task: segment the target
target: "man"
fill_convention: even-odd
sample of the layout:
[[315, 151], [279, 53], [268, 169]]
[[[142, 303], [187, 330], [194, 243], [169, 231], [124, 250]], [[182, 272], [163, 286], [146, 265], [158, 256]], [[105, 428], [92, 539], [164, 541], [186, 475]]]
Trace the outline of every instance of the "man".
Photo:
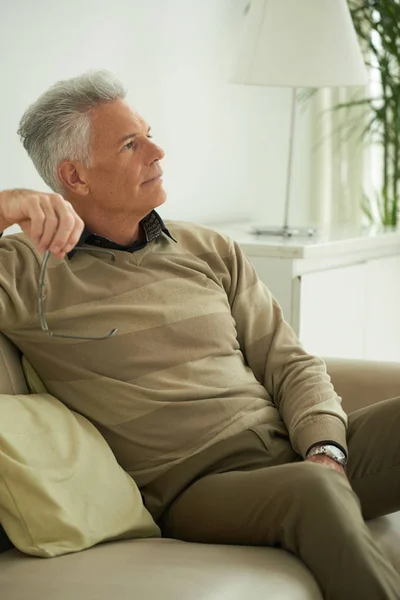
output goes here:
[[[364, 520], [400, 509], [400, 401], [399, 397], [349, 415], [344, 414], [321, 359], [307, 354], [284, 319], [280, 308], [235, 242], [208, 228], [178, 221], [164, 222], [154, 209], [166, 202], [161, 169], [162, 150], [152, 139], [148, 123], [126, 103], [122, 86], [111, 74], [95, 72], [55, 84], [32, 105], [22, 118], [19, 133], [37, 169], [55, 195], [19, 189], [0, 192], [0, 230], [18, 222], [24, 233], [2, 238], [0, 245], [0, 275], [2, 311], [1, 330], [17, 345], [35, 367], [50, 393], [91, 420], [104, 436], [122, 466], [140, 486], [144, 500], [165, 535], [189, 541], [280, 546], [297, 555], [312, 570], [326, 599], [400, 599], [400, 577], [373, 541]], [[52, 252], [48, 267], [45, 312], [50, 331], [78, 336], [84, 339], [49, 337], [42, 331], [36, 307], [40, 262], [46, 248]], [[102, 340], [92, 339], [116, 328], [117, 334]], [[94, 250], [109, 249], [111, 254]]]

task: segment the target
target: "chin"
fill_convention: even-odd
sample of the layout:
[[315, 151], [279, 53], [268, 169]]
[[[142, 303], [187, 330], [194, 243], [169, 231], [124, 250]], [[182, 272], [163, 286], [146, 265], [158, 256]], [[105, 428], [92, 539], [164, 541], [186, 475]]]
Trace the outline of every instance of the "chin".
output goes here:
[[157, 194], [156, 193], [152, 199], [152, 203], [154, 207], [155, 208], [164, 204], [167, 198], [166, 190], [162, 189]]

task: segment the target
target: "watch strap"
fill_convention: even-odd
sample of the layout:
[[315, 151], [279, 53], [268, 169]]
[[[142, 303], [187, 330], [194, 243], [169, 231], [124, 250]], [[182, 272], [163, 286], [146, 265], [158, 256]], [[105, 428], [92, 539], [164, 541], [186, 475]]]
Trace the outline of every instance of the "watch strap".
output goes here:
[[328, 445], [336, 446], [337, 448], [343, 452], [347, 460], [348, 456], [348, 453], [345, 448], [343, 448], [337, 441], [329, 440], [321, 440], [323, 441], [316, 442], [311, 445], [308, 449], [306, 453], [306, 459], [311, 449], [317, 446]]
[[310, 457], [325, 455], [334, 460], [344, 468], [347, 464], [347, 458], [343, 452], [335, 445], [324, 444], [325, 445], [314, 447], [314, 449], [311, 449], [308, 455], [307, 454], [306, 460], [312, 458]]

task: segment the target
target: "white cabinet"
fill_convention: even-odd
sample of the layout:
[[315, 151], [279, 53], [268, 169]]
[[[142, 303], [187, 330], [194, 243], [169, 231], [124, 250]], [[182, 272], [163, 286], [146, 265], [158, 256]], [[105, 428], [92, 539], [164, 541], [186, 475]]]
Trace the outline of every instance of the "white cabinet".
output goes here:
[[364, 356], [365, 339], [365, 282], [366, 264], [360, 264], [306, 274], [298, 278], [300, 301], [298, 309], [300, 314], [299, 336], [307, 351], [319, 355], [352, 358], [358, 358]]
[[366, 332], [365, 339], [365, 354], [369, 359], [376, 360], [400, 361], [400, 256], [390, 256], [368, 261], [366, 265], [366, 275], [365, 288], [366, 292], [365, 311]]
[[250, 259], [262, 281], [267, 285], [281, 306], [286, 320], [290, 323], [308, 352], [326, 357], [356, 358], [387, 361], [400, 361], [400, 230], [376, 230], [323, 232], [312, 238], [278, 238], [251, 234], [251, 223], [240, 224], [216, 225], [211, 226], [236, 240]]

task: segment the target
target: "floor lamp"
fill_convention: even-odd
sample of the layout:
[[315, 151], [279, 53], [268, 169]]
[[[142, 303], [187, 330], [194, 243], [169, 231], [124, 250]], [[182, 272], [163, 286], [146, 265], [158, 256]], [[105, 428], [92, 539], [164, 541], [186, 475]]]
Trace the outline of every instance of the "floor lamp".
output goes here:
[[297, 88], [311, 88], [365, 85], [368, 81], [368, 75], [346, 0], [250, 0], [245, 10], [242, 36], [238, 43], [238, 54], [233, 66], [230, 82], [245, 85], [292, 87], [291, 111], [289, 135], [289, 149], [286, 184], [284, 223], [282, 227], [256, 227], [252, 233], [283, 236], [302, 235], [313, 235], [317, 230], [310, 228], [289, 228], [289, 212], [290, 208]]

